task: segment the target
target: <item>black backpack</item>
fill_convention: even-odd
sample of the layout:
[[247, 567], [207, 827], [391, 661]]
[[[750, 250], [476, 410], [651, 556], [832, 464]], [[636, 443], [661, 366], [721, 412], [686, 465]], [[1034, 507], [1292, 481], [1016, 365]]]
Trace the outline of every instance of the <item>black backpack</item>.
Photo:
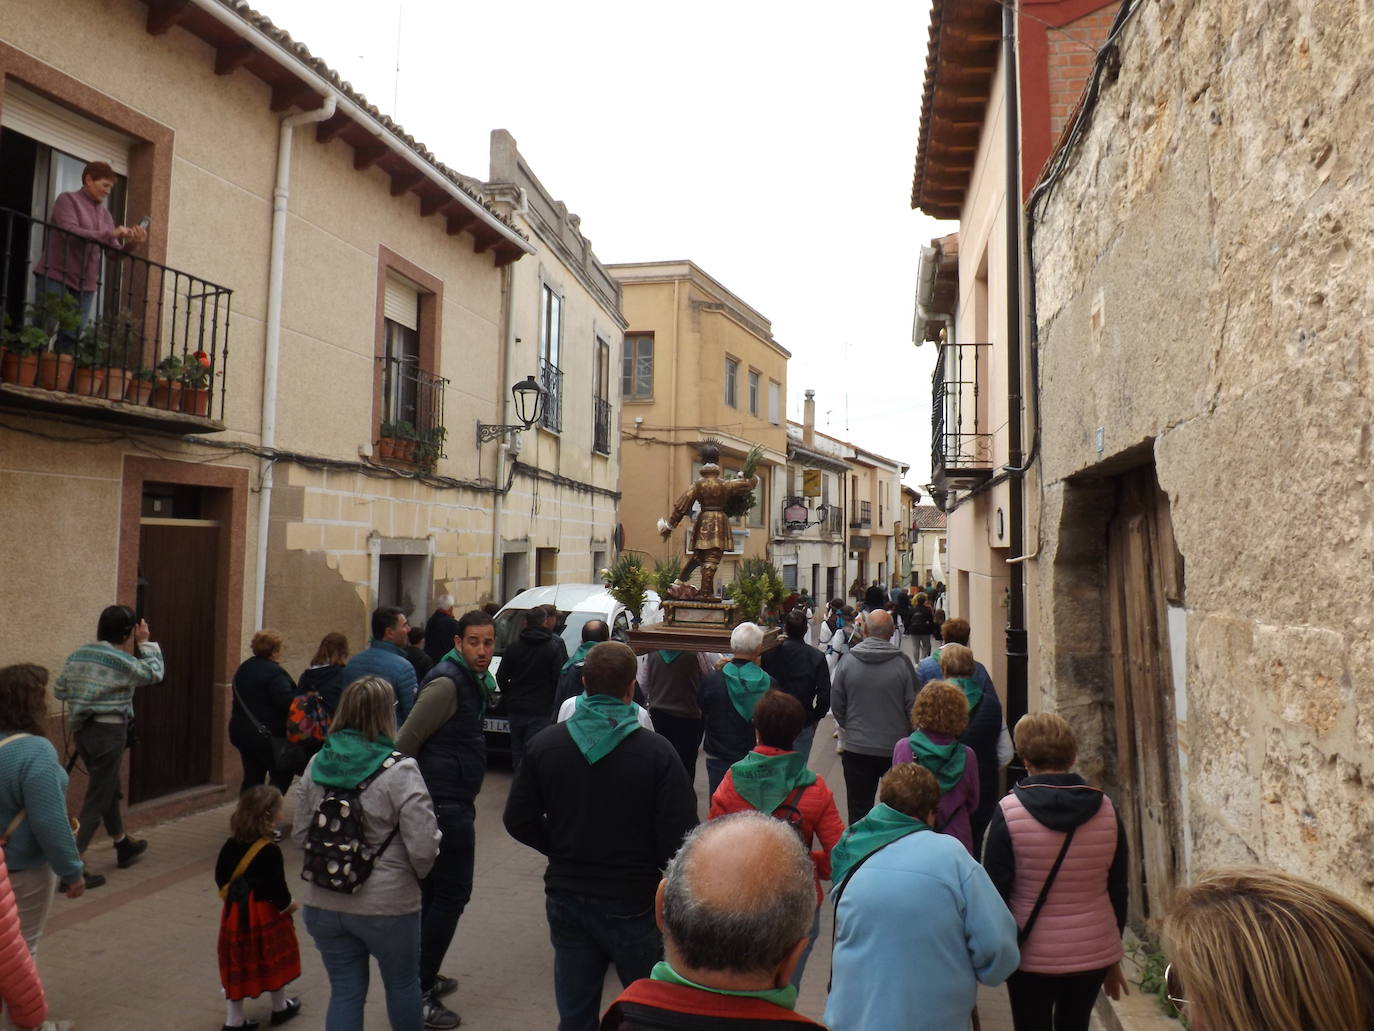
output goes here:
[[389, 845], [399, 828], [394, 828], [378, 848], [366, 843], [359, 799], [368, 786], [405, 756], [393, 750], [375, 772], [351, 789], [327, 787], [307, 831], [301, 878], [332, 891], [348, 894], [356, 893], [370, 876], [376, 861]]
[[810, 836], [805, 836], [801, 811], [796, 804], [808, 785], [799, 785], [793, 789], [780, 805], [771, 813], [773, 817], [786, 823], [796, 833], [804, 848], [810, 848]]

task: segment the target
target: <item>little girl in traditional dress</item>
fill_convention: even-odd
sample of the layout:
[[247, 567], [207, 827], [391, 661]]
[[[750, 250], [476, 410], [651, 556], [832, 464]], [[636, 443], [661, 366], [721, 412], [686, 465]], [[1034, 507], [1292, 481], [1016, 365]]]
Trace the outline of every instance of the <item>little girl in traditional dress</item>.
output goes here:
[[282, 813], [283, 796], [274, 786], [257, 785], [244, 792], [230, 821], [231, 835], [222, 848], [216, 864], [215, 877], [223, 904], [218, 942], [218, 961], [226, 1003], [225, 1031], [257, 1028], [258, 1021], [246, 1019], [242, 1000], [269, 992], [272, 1000], [271, 1025], [283, 1024], [300, 1013], [300, 999], [286, 997], [285, 986], [300, 976], [300, 956], [291, 916], [298, 907], [292, 900], [286, 881], [282, 851], [273, 841], [272, 832]]

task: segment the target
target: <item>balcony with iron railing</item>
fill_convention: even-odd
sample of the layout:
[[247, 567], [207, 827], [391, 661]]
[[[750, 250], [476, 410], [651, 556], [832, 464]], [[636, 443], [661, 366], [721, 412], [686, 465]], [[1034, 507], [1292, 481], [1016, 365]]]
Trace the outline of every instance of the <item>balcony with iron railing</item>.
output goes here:
[[845, 531], [845, 513], [843, 507], [839, 505], [832, 505], [827, 508], [826, 517], [822, 527], [824, 533], [831, 536], [842, 536]]
[[542, 357], [539, 363], [539, 380], [546, 393], [541, 423], [544, 428], [557, 432], [562, 432], [562, 387], [563, 373], [557, 366]]
[[860, 501], [855, 504], [851, 511], [850, 529], [869, 529], [872, 524], [872, 507], [870, 501]]
[[990, 478], [993, 470], [991, 434], [981, 395], [988, 373], [989, 343], [945, 344], [939, 347], [932, 382], [932, 484], [939, 492], [972, 489]]
[[172, 432], [199, 433], [224, 429], [231, 289], [10, 209], [0, 210], [0, 408], [62, 413]]
[[444, 446], [447, 434], [443, 419], [446, 379], [420, 368], [416, 356], [384, 356], [377, 359], [382, 379], [382, 417], [377, 445], [377, 458], [383, 462], [415, 465], [431, 470], [439, 458], [445, 457]]
[[611, 406], [609, 401], [600, 397], [593, 397], [593, 451], [603, 455], [610, 455], [611, 425]]

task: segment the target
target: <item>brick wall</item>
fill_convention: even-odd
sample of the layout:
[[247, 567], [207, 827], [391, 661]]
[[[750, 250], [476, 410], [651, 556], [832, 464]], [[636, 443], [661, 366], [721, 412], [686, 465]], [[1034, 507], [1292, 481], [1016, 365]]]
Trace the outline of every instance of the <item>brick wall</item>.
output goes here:
[[1114, 3], [1061, 27], [1048, 29], [1048, 75], [1051, 142], [1057, 142], [1077, 103], [1100, 46], [1107, 36], [1118, 9]]

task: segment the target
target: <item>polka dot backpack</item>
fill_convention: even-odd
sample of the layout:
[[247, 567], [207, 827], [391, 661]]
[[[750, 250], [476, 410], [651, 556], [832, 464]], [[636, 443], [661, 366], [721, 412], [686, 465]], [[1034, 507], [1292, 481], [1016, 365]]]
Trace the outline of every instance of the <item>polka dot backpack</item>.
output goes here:
[[397, 832], [396, 826], [379, 846], [368, 845], [365, 837], [360, 796], [379, 777], [405, 756], [393, 750], [376, 771], [352, 789], [327, 787], [306, 834], [302, 878], [323, 888], [345, 894], [355, 894], [370, 877], [377, 858], [384, 852]]

